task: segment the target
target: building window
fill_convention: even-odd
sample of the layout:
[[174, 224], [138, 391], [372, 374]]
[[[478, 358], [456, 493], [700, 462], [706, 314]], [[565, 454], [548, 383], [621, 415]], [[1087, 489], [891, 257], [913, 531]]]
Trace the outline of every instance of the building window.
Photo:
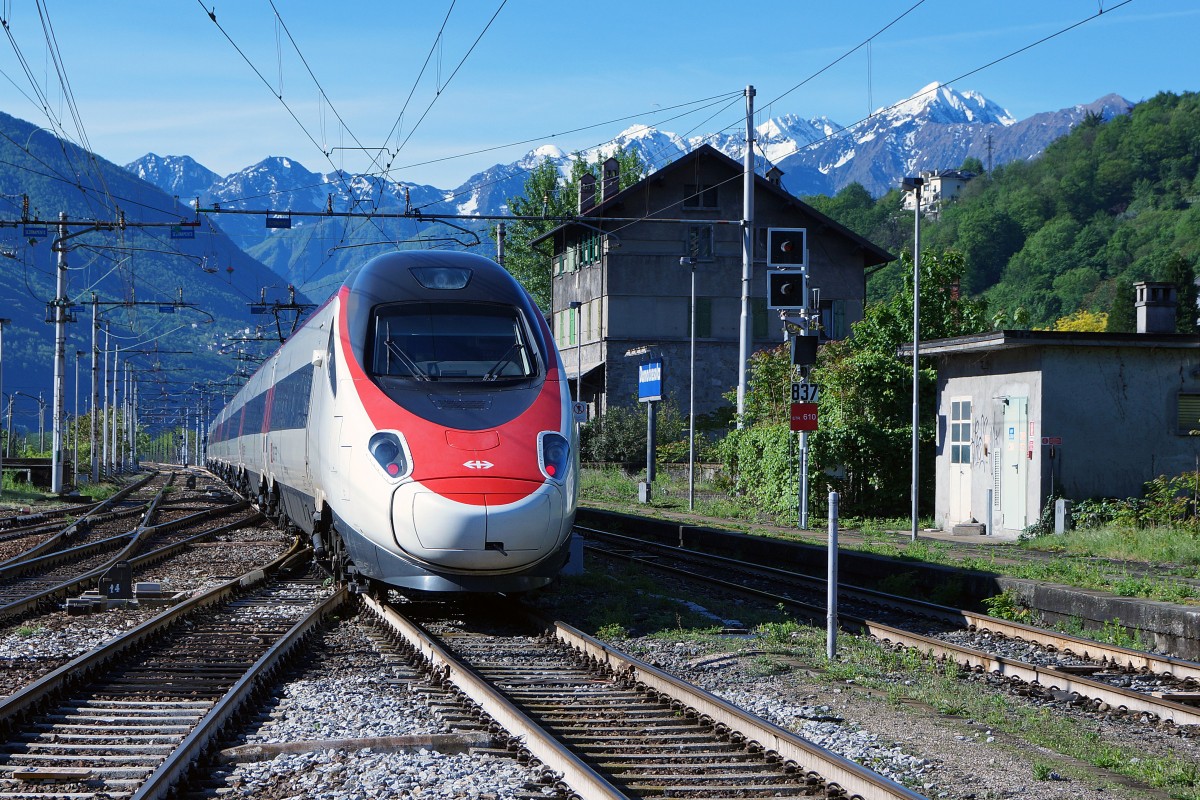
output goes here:
[[1193, 435], [1193, 432], [1200, 430], [1200, 392], [1182, 392], [1178, 394], [1177, 413], [1177, 428], [1176, 433], [1180, 435]]
[[684, 189], [683, 209], [718, 208], [717, 186], [702, 184], [685, 184]]
[[699, 259], [711, 259], [713, 255], [713, 225], [688, 225], [687, 230], [687, 241], [685, 245], [686, 256]]
[[[698, 297], [695, 302], [696, 318], [695, 334], [697, 338], [712, 338], [712, 298]], [[690, 304], [689, 302], [686, 335], [691, 336]]]
[[847, 338], [849, 331], [846, 319], [846, 301], [841, 299], [821, 300], [820, 319], [821, 328], [820, 335], [823, 340], [829, 339], [838, 340]]
[[765, 297], [751, 298], [752, 339], [764, 339], [768, 337], [768, 316], [767, 301]]
[[970, 400], [963, 400], [953, 400], [951, 404], [950, 443], [950, 460], [952, 464], [971, 464], [971, 410], [972, 404]]

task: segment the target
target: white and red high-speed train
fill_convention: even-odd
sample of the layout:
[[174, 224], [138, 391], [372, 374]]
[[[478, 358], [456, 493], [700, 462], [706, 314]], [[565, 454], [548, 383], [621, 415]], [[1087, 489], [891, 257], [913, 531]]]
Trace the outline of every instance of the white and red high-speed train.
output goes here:
[[360, 268], [256, 373], [211, 423], [207, 453], [210, 468], [312, 536], [318, 552], [327, 552], [350, 579], [404, 589], [438, 592], [520, 592], [547, 585], [565, 563], [578, 500], [578, 437], [562, 362], [545, 319], [524, 289], [498, 264], [481, 256], [451, 252], [400, 252], [377, 257]]

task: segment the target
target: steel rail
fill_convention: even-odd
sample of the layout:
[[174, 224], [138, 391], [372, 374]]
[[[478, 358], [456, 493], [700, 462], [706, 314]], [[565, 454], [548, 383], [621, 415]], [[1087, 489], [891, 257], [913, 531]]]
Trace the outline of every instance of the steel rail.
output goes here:
[[751, 714], [712, 694], [679, 679], [632, 656], [622, 653], [603, 642], [561, 622], [553, 622], [553, 633], [560, 640], [636, 683], [689, 707], [701, 718], [742, 737], [750, 749], [760, 749], [805, 772], [818, 775], [825, 781], [827, 794], [836, 798], [844, 795], [830, 789], [835, 787], [853, 798], [921, 800], [923, 796], [819, 745], [809, 742], [785, 729]]
[[533, 757], [561, 776], [561, 780], [583, 800], [626, 800], [626, 795], [618, 788], [547, 732], [473, 670], [453, 656], [419, 626], [388, 607], [364, 595], [361, 601], [403, 638], [436, 670], [444, 674], [446, 679], [477, 704], [512, 736], [518, 738]]
[[[1200, 681], [1200, 662], [1167, 656], [1096, 641], [1019, 622], [1000, 619], [978, 612], [950, 607], [842, 583], [839, 587], [839, 596], [849, 597], [983, 632], [990, 632], [1082, 658], [1101, 661], [1133, 671], [1172, 677], [1179, 680], [1191, 678]], [[826, 583], [824, 579], [775, 567], [747, 562], [658, 542], [648, 542], [624, 535], [576, 525], [576, 530], [585, 531], [588, 535], [679, 555], [686, 555], [734, 568], [750, 569], [783, 578], [792, 583], [804, 583], [824, 592]]]
[[[1114, 708], [1141, 713], [1179, 725], [1200, 725], [1200, 709], [1125, 688], [1111, 685], [1050, 667], [1043, 667], [997, 656], [906, 631], [884, 624], [845, 614], [839, 614], [839, 622], [857, 627], [860, 631], [877, 639], [916, 649], [932, 657], [952, 658], [961, 665], [1019, 679], [1080, 697], [1103, 702]], [[655, 569], [713, 585], [807, 612], [814, 619], [823, 619], [826, 613], [825, 606], [803, 602], [786, 596], [747, 587], [726, 580], [703, 575], [635, 556], [592, 548], [593, 552], [609, 557], [627, 560]], [[695, 557], [695, 551], [684, 551]]]
[[190, 613], [201, 608], [223, 602], [237, 592], [258, 585], [280, 569], [291, 558], [304, 551], [298, 541], [291, 549], [266, 566], [225, 582], [169, 608], [125, 633], [70, 661], [0, 701], [0, 729], [10, 726], [23, 714], [35, 709], [55, 693], [99, 670], [134, 647], [158, 635]]
[[[78, 532], [81, 526], [88, 526], [100, 522], [104, 522], [143, 512], [147, 505], [145, 502], [135, 508], [119, 510], [105, 510], [113, 507], [127, 496], [143, 487], [160, 473], [152, 472], [140, 480], [122, 489], [64, 528], [56, 535], [50, 537], [38, 545], [1, 564], [0, 568], [40, 557], [54, 550]], [[161, 496], [161, 488], [156, 497]]]
[[131, 796], [131, 800], [161, 800], [173, 796], [176, 785], [183, 780], [194, 764], [205, 755], [224, 727], [232, 721], [242, 708], [252, 697], [262, 680], [321, 624], [327, 616], [339, 609], [349, 598], [349, 590], [343, 586], [299, 621], [261, 656], [213, 707], [167, 758]]
[[[90, 585], [118, 561], [126, 560], [135, 568], [156, 563], [177, 553], [198, 540], [239, 529], [261, 521], [266, 518], [258, 511], [251, 515], [219, 527], [207, 530], [160, 548], [132, 557], [127, 556], [138, 543], [132, 542], [117, 555], [103, 564], [74, 577], [17, 601], [0, 606], [0, 620], [23, 614], [43, 603]], [[115, 540], [134, 537], [137, 532], [131, 532], [66, 551], [45, 556], [39, 560], [55, 559], [60, 561], [78, 557], [85, 549], [89, 552]], [[23, 562], [20, 566], [34, 565], [34, 562]]]

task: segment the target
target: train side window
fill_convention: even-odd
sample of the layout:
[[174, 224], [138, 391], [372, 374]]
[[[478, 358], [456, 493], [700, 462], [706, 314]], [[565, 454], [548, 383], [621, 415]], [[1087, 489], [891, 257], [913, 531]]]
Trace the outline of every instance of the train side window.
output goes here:
[[330, 329], [327, 347], [327, 352], [325, 361], [326, 365], [328, 378], [332, 394], [336, 397], [337, 391], [336, 363], [335, 354], [335, 325], [331, 324]]

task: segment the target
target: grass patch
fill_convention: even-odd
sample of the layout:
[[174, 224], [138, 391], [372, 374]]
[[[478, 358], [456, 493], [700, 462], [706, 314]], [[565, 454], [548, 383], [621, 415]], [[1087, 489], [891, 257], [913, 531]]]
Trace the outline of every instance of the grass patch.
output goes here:
[[28, 482], [18, 480], [15, 472], [5, 472], [0, 483], [0, 499], [5, 504], [34, 503], [50, 501], [55, 499], [55, 495], [38, 489]]
[[[904, 561], [946, 565], [1033, 580], [1049, 582], [1172, 603], [1192, 603], [1200, 599], [1200, 591], [1177, 578], [1200, 578], [1200, 536], [1184, 529], [1095, 529], [1024, 539], [1019, 543], [995, 545], [988, 557], [954, 558], [951, 543], [927, 538], [909, 539], [910, 520], [898, 518], [874, 519], [846, 517], [839, 520], [840, 528], [857, 531], [862, 537], [861, 545], [842, 540], [843, 548]], [[687, 475], [675, 479], [665, 472], [658, 474], [650, 504], [637, 504], [638, 483], [645, 475], [628, 475], [618, 468], [581, 470], [581, 498], [584, 502], [617, 504], [634, 508], [641, 514], [665, 520], [670, 512], [687, 512]], [[767, 525], [795, 529], [796, 519], [770, 515], [727, 494], [721, 484], [698, 481], [694, 514], [712, 518], [714, 525], [725, 529], [789, 539], [788, 531], [765, 531], [754, 526]], [[949, 584], [924, 590], [902, 583], [881, 590], [954, 606], [962, 605], [962, 585]], [[1093, 561], [1089, 557], [1152, 563], [1172, 562], [1182, 566], [1149, 579]], [[999, 561], [1010, 548], [1060, 552], [1069, 557], [1015, 563]], [[920, 527], [929, 527], [930, 520], [920, 520]], [[824, 524], [819, 518], [809, 524]]]
[[104, 481], [96, 483], [86, 483], [80, 484], [79, 489], [80, 494], [92, 497], [96, 501], [106, 500], [115, 494], [123, 488], [120, 484]]
[[[1035, 537], [1021, 541], [1021, 546], [1028, 549], [1061, 552], [1072, 555], [1101, 557], [1117, 560], [1157, 563], [1166, 562], [1200, 568], [1200, 536], [1187, 530], [1153, 527], [1136, 529], [1110, 526], [1101, 528], [1069, 531], [1061, 535]], [[1192, 575], [1200, 574], [1193, 570]]]

